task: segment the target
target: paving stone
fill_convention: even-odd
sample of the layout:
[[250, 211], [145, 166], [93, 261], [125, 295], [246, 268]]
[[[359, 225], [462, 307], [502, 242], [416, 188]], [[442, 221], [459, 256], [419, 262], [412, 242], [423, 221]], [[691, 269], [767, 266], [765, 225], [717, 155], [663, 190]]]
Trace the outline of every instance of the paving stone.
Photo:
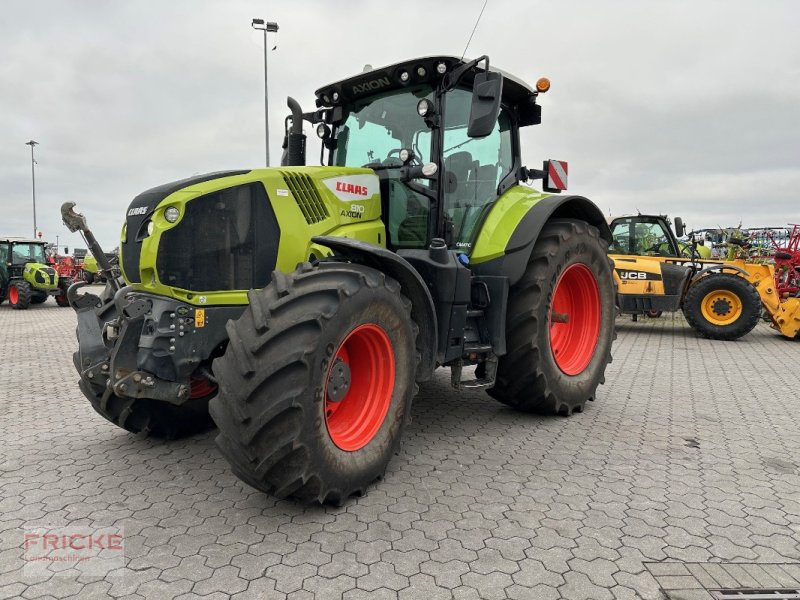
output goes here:
[[[443, 369], [420, 389], [399, 455], [391, 461], [385, 480], [342, 507], [306, 507], [258, 493], [236, 479], [214, 445], [214, 432], [166, 443], [127, 434], [96, 415], [73, 383], [76, 378], [68, 350], [74, 347], [75, 313], [46, 304], [24, 312], [0, 304], [0, 332], [14, 341], [0, 348], [5, 367], [0, 373], [0, 439], [4, 440], [0, 472], [0, 598], [107, 598], [137, 600], [172, 598], [300, 600], [315, 597], [414, 599], [558, 598], [662, 600], [657, 581], [673, 586], [765, 582], [783, 585], [800, 584], [800, 483], [796, 421], [780, 402], [786, 373], [794, 373], [800, 360], [800, 345], [788, 344], [763, 324], [735, 344], [698, 339], [679, 315], [631, 323], [625, 316], [618, 319], [619, 334], [605, 384], [583, 413], [564, 420], [516, 413], [479, 392], [454, 392]], [[25, 577], [19, 540], [23, 526], [52, 523], [124, 526], [127, 566], [100, 580], [69, 575], [69, 565], [58, 565], [59, 576], [42, 583]], [[671, 599], [708, 600], [701, 589], [670, 589]], [[26, 375], [31, 364], [50, 375], [34, 382]], [[719, 369], [736, 360], [736, 369]], [[53, 399], [45, 409], [40, 398]]]

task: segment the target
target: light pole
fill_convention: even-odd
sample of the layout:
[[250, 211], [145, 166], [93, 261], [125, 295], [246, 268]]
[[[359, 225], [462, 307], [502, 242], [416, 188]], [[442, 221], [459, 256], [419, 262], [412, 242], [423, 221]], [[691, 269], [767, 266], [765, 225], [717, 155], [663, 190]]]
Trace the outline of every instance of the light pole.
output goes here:
[[35, 240], [37, 233], [36, 214], [35, 191], [35, 171], [34, 167], [35, 163], [34, 154], [34, 146], [39, 144], [35, 141], [31, 140], [25, 144], [31, 146], [31, 159], [32, 181], [33, 214], [33, 220], [34, 230], [33, 237]]
[[266, 22], [262, 19], [257, 19], [253, 18], [251, 25], [254, 29], [262, 30], [264, 35], [264, 66], [265, 100], [265, 133], [266, 155], [266, 166], [268, 167], [270, 163], [269, 152], [269, 123], [268, 100], [268, 76], [267, 43], [267, 32], [278, 32], [278, 24], [275, 22]]

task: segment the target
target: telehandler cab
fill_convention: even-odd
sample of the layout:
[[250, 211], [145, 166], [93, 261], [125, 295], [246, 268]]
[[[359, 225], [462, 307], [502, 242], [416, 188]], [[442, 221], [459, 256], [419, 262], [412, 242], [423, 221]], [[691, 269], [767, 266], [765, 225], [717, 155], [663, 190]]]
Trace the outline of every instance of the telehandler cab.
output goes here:
[[[170, 437], [201, 431], [212, 417], [219, 429], [217, 444], [237, 475], [252, 486], [280, 497], [339, 504], [383, 475], [400, 439], [418, 383], [428, 380], [438, 366], [450, 366], [455, 389], [485, 389], [494, 398], [520, 410], [570, 414], [594, 398], [608, 362], [614, 331], [614, 288], [607, 248], [612, 237], [600, 210], [585, 197], [545, 194], [521, 184], [542, 177], [547, 191], [566, 189], [566, 163], [547, 161], [541, 170], [522, 166], [519, 129], [541, 123], [538, 95], [550, 87], [544, 78], [533, 88], [506, 73], [490, 69], [488, 56], [467, 62], [447, 55], [410, 60], [357, 75], [318, 89], [315, 111], [304, 113], [291, 97], [281, 167], [212, 173], [158, 186], [137, 196], [128, 208], [120, 242], [122, 279], [112, 279], [101, 297], [79, 294], [80, 282], [69, 291], [78, 316], [79, 351], [74, 355], [82, 390], [98, 413], [126, 430]], [[317, 126], [323, 166], [305, 166], [304, 120]], [[61, 210], [68, 227], [83, 230], [102, 266], [102, 254], [82, 217], [67, 202]], [[473, 379], [462, 371], [475, 365]]]

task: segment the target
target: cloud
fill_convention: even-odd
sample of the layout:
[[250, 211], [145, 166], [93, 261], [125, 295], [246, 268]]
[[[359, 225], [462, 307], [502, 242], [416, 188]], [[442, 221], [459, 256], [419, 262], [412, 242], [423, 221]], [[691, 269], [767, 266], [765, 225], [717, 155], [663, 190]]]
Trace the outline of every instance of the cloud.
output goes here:
[[[379, 67], [414, 55], [461, 53], [483, 2], [349, 2], [346, 8], [331, 2], [180, 1], [72, 2], [11, 0], [5, 4], [0, 36], [0, 185], [4, 191], [2, 233], [28, 233], [32, 230], [29, 139], [37, 139], [37, 214], [46, 238], [81, 245], [60, 223], [58, 208], [63, 200], [77, 201], [104, 245], [113, 247], [129, 199], [146, 188], [195, 173], [263, 165], [263, 51], [260, 34], [251, 30], [250, 19], [258, 16], [280, 23], [276, 51], [269, 53], [271, 154], [277, 163], [287, 94], [311, 108], [315, 88], [360, 71], [366, 62]], [[635, 2], [631, 0], [533, 2], [490, 0], [467, 55], [490, 54], [492, 63], [531, 81], [544, 74], [553, 80], [553, 90], [541, 98], [544, 122], [523, 132], [524, 158], [531, 167], [550, 157], [570, 160], [571, 187], [615, 214], [642, 210], [677, 213], [697, 227], [744, 222], [755, 226], [800, 220], [797, 201], [800, 80], [800, 13], [793, 2], [710, 1]], [[309, 163], [316, 155], [316, 142], [309, 141]]]

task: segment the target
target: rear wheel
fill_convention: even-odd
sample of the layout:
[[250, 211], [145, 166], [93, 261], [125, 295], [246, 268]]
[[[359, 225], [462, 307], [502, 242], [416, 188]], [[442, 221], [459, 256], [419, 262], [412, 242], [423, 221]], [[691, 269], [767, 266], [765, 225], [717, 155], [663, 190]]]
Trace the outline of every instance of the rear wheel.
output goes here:
[[724, 273], [713, 273], [703, 277], [689, 288], [684, 301], [683, 312], [690, 325], [703, 336], [711, 339], [734, 340], [747, 334], [756, 326], [762, 309], [759, 295], [754, 286], [740, 276]]
[[652, 318], [659, 318], [663, 315], [663, 311], [654, 309], [650, 309], [652, 310], [649, 310], [645, 313], [647, 317]]
[[92, 284], [94, 282], [95, 278], [95, 274], [91, 272], [85, 271], [83, 271], [83, 278], [88, 284]]
[[382, 476], [399, 443], [415, 389], [416, 354], [415, 343], [417, 329], [410, 317], [411, 302], [402, 296], [398, 282], [373, 269], [355, 264], [323, 263], [316, 267], [304, 262], [292, 275], [276, 272], [266, 289], [249, 292], [250, 305], [238, 320], [228, 322], [229, 344], [224, 356], [213, 363], [220, 385], [220, 395], [212, 400], [209, 410], [220, 431], [216, 442], [237, 475], [248, 484], [281, 498], [293, 496], [303, 501], [341, 503], [353, 494], [362, 494], [371, 482]]
[[487, 393], [502, 402], [520, 410], [569, 415], [574, 411], [581, 412], [587, 400], [594, 400], [598, 385], [604, 382], [605, 368], [611, 360], [610, 348], [614, 337], [615, 296], [610, 261], [597, 229], [582, 221], [564, 219], [547, 222], [534, 247], [525, 273], [510, 292], [507, 316], [507, 354], [500, 358], [496, 384]]
[[33, 292], [32, 290], [31, 297], [31, 304], [39, 304], [44, 303], [47, 299], [49, 295], [45, 292]]
[[70, 281], [64, 281], [60, 280], [58, 285], [59, 289], [59, 294], [55, 296], [55, 301], [59, 307], [68, 307], [70, 306], [67, 294], [67, 291], [71, 283]]
[[31, 303], [31, 285], [24, 281], [14, 281], [10, 283], [8, 294], [9, 303], [13, 309], [23, 310], [28, 308]]

